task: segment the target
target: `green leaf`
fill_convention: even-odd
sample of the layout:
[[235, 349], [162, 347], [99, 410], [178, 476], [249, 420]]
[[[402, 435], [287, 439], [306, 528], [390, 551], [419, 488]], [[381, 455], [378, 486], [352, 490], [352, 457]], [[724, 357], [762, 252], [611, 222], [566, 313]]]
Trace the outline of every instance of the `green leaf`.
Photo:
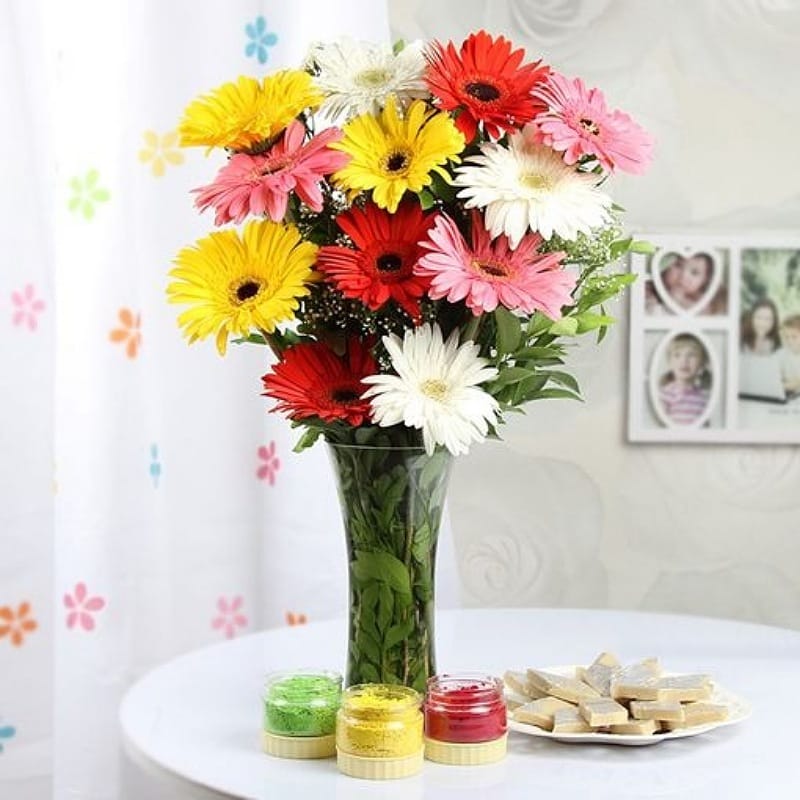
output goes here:
[[571, 336], [576, 334], [578, 329], [578, 320], [574, 317], [570, 316], [566, 316], [551, 325], [549, 329], [548, 328], [549, 333], [556, 335], [564, 335]]
[[424, 694], [426, 687], [428, 677], [425, 663], [423, 662], [414, 673], [411, 679], [411, 686]]
[[487, 384], [490, 393], [495, 395], [505, 387], [523, 380], [536, 374], [531, 370], [520, 367], [510, 367], [503, 370], [495, 380]]
[[356, 444], [363, 445], [369, 444], [379, 430], [376, 426], [369, 426], [356, 429], [355, 434], [355, 438]]
[[366, 609], [374, 610], [378, 601], [380, 590], [380, 584], [373, 582], [368, 584], [361, 594], [362, 614], [365, 608]]
[[381, 632], [386, 631], [391, 621], [394, 608], [394, 595], [388, 585], [381, 583], [378, 601], [378, 610], [376, 620], [378, 628]]
[[657, 249], [654, 244], [645, 240], [634, 240], [628, 249], [632, 252], [644, 254], [650, 254], [655, 253]]
[[429, 576], [420, 573], [419, 580], [414, 585], [415, 594], [418, 600], [419, 601], [424, 603], [429, 602], [433, 599], [433, 587]]
[[546, 375], [542, 374], [536, 374], [514, 385], [508, 402], [515, 406], [526, 402], [542, 389], [546, 384], [548, 379]]
[[565, 389], [556, 389], [543, 389], [536, 395], [534, 399], [552, 399], [561, 398], [572, 399], [582, 401], [582, 398], [578, 395]]
[[293, 449], [293, 452], [299, 453], [308, 448], [314, 445], [322, 433], [322, 429], [318, 427], [314, 427], [306, 430], [302, 435]]
[[432, 181], [429, 188], [432, 195], [442, 200], [446, 203], [452, 203], [455, 199], [458, 187], [453, 186], [451, 182], [447, 180], [439, 173], [434, 171], [431, 174]]
[[370, 634], [368, 630], [362, 625], [359, 631], [360, 635], [359, 640], [361, 643], [361, 649], [364, 654], [373, 664], [381, 664], [381, 648], [375, 635]]
[[496, 310], [493, 312], [497, 329], [497, 345], [498, 355], [501, 356], [514, 352], [520, 343], [522, 332], [520, 318], [501, 306], [498, 306]]
[[395, 625], [390, 628], [384, 640], [384, 646], [385, 650], [389, 650], [397, 644], [407, 638], [414, 629], [414, 621], [412, 617], [403, 622]]
[[540, 374], [546, 375], [549, 379], [566, 387], [577, 393], [581, 390], [580, 389], [577, 380], [569, 373], [558, 371], [548, 371]]
[[551, 345], [549, 346], [535, 346], [523, 348], [514, 352], [514, 357], [516, 361], [535, 360], [547, 360], [560, 357], [564, 352], [562, 345]]
[[[596, 340], [598, 344], [602, 342], [606, 335], [609, 329], [609, 326], [602, 326], [598, 329], [597, 340]], [[605, 313], [605, 308], [601, 305], [600, 309], [601, 313]]]
[[246, 337], [242, 337], [231, 340], [233, 344], [253, 343], [254, 344], [265, 345], [268, 343], [262, 334], [251, 333]]
[[394, 55], [398, 55], [406, 46], [404, 39], [399, 39], [394, 42], [392, 49]]
[[412, 554], [415, 560], [422, 564], [430, 561], [431, 531], [430, 527], [427, 523], [423, 523], [414, 534], [412, 546]]
[[367, 662], [362, 661], [359, 665], [359, 668], [364, 682], [373, 683], [379, 683], [381, 682], [379, 674], [375, 666]]
[[582, 334], [600, 327], [608, 326], [616, 322], [616, 318], [606, 315], [586, 311], [579, 314], [574, 318], [578, 321], [578, 326], [577, 333]]
[[355, 558], [351, 566], [354, 574], [359, 581], [365, 582], [371, 579], [383, 581], [396, 591], [410, 596], [411, 588], [408, 571], [405, 564], [390, 553], [382, 551], [368, 552], [361, 550], [355, 550]]
[[609, 249], [609, 256], [612, 261], [618, 259], [628, 251], [633, 240], [630, 237], [625, 239], [615, 241], [610, 244]]
[[529, 336], [534, 336], [548, 329], [553, 324], [553, 320], [540, 312], [536, 312], [529, 322], [527, 332]]
[[435, 205], [435, 198], [433, 194], [427, 189], [422, 189], [418, 194], [421, 206], [423, 210], [427, 210], [431, 208]]

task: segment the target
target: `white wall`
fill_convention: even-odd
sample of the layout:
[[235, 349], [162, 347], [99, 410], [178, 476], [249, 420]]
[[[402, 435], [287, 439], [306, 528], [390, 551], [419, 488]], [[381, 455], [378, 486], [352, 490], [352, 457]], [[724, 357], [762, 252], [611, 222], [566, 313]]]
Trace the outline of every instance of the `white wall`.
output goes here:
[[[627, 302], [616, 308], [621, 323], [599, 350], [587, 342], [571, 358], [583, 386], [586, 402], [542, 401], [504, 427], [504, 443], [486, 443], [457, 463], [451, 494], [451, 514], [466, 605], [616, 606], [732, 617], [800, 628], [800, 455], [796, 446], [728, 446], [632, 445], [625, 442]], [[794, 0], [530, 0], [391, 0], [394, 37], [459, 39], [478, 28], [506, 35], [565, 74], [578, 75], [604, 91], [611, 106], [627, 110], [657, 137], [656, 164], [645, 178], [617, 179], [611, 193], [628, 211], [628, 226], [637, 231], [672, 229], [700, 231], [800, 230], [800, 82], [800, 4]]]

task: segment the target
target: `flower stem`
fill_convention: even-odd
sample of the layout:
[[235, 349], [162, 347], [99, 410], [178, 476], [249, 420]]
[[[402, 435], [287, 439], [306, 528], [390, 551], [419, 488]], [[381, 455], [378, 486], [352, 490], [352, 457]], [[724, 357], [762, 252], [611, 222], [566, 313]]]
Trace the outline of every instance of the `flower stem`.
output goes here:
[[479, 328], [482, 321], [482, 315], [477, 316], [473, 314], [465, 326], [462, 332], [461, 339], [462, 344], [468, 340], [476, 341]]
[[275, 356], [280, 359], [283, 353], [284, 348], [274, 334], [269, 333], [263, 329], [259, 329], [259, 331], [264, 338], [267, 345], [268, 345]]

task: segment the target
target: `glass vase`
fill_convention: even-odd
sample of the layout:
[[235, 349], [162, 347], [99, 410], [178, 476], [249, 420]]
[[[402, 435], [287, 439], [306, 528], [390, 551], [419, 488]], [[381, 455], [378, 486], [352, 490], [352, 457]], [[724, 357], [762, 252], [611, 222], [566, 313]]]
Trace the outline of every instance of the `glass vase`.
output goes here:
[[349, 601], [349, 634], [345, 685], [376, 683], [403, 684], [424, 693], [427, 679], [435, 673], [434, 614], [436, 548], [452, 460], [448, 451], [439, 449], [429, 456], [422, 447], [388, 447], [328, 443], [328, 447], [335, 475], [344, 524], [348, 557]]

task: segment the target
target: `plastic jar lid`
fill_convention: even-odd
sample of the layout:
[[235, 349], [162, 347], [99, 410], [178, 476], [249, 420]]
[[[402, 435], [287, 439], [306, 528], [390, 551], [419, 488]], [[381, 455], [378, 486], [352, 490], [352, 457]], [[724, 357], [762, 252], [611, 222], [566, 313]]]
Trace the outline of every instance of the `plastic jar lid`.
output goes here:
[[336, 753], [335, 734], [317, 737], [280, 736], [263, 730], [262, 735], [263, 749], [267, 754], [283, 758], [306, 759], [315, 759], [332, 757]]
[[363, 779], [376, 780], [384, 780], [399, 779], [412, 776], [419, 773], [422, 769], [424, 761], [424, 748], [409, 756], [394, 758], [385, 758], [363, 757], [354, 755], [337, 749], [337, 765], [340, 772], [349, 776]]
[[507, 750], [507, 733], [494, 741], [470, 744], [443, 742], [425, 737], [425, 758], [429, 760], [444, 764], [465, 766], [490, 764], [501, 760], [505, 757]]

